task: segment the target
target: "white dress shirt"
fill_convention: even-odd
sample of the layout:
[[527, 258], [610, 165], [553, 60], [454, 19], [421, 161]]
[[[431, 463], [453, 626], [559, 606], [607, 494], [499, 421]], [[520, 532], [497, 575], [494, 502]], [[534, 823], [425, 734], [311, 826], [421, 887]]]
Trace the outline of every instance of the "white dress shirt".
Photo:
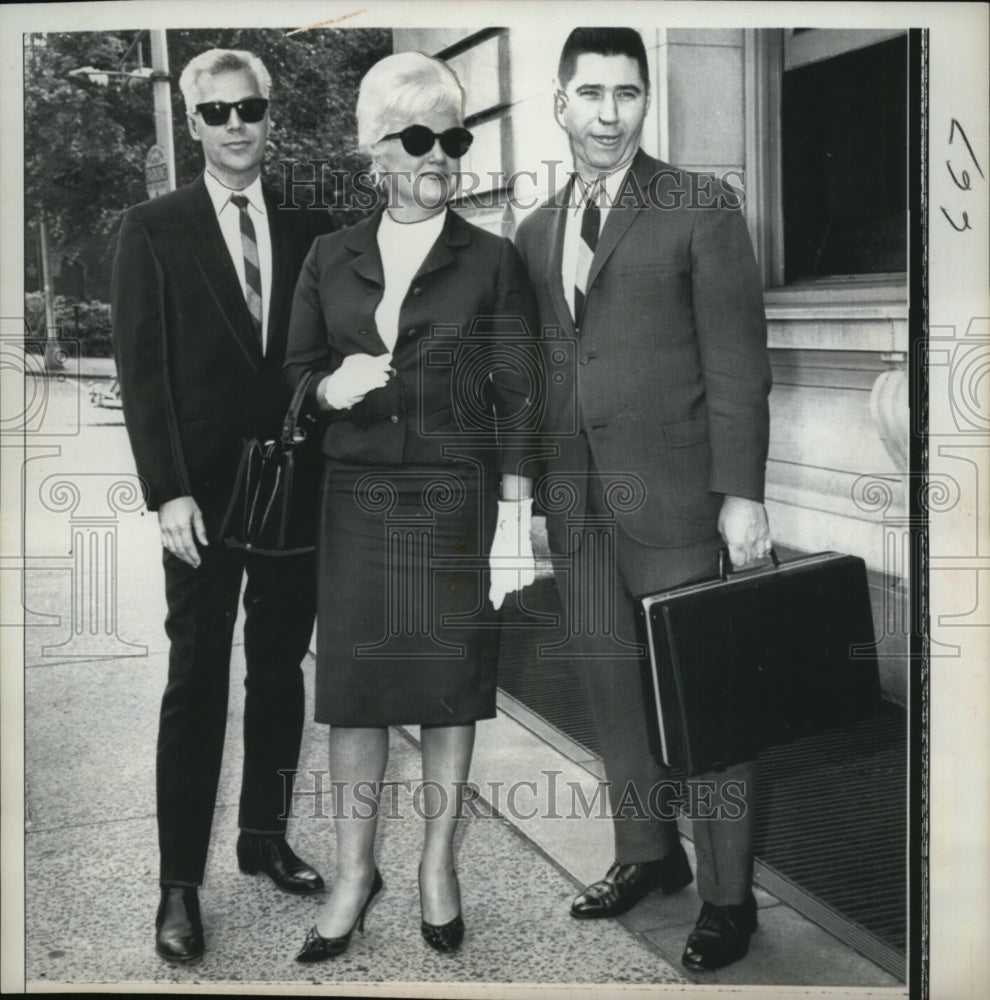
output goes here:
[[400, 310], [413, 278], [442, 231], [448, 208], [423, 220], [412, 223], [400, 223], [393, 220], [386, 211], [382, 216], [377, 235], [377, 240], [383, 266], [384, 282], [383, 296], [375, 312], [375, 321], [379, 335], [391, 353], [397, 340]]
[[[574, 293], [578, 270], [579, 248], [583, 211], [592, 192], [592, 185], [575, 175], [571, 188], [570, 203], [567, 210], [561, 265], [561, 274], [565, 298], [573, 318], [575, 309]], [[621, 193], [632, 159], [610, 173], [600, 176], [597, 182], [602, 192], [598, 200], [601, 217], [601, 228], [599, 233], [603, 232], [608, 215], [614, 200]]]
[[268, 319], [272, 281], [272, 245], [265, 202], [259, 177], [242, 191], [235, 191], [225, 186], [207, 170], [204, 176], [207, 189], [212, 201], [223, 236], [235, 268], [243, 293], [247, 298], [247, 291], [240, 225], [240, 209], [230, 202], [231, 195], [243, 194], [248, 200], [247, 211], [254, 225], [261, 277], [262, 307], [262, 351], [267, 349]]

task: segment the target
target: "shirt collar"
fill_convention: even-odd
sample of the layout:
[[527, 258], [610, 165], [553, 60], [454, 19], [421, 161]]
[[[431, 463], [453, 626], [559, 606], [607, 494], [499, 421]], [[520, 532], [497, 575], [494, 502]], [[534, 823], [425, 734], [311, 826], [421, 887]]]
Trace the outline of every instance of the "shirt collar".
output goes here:
[[260, 176], [244, 189], [239, 191], [232, 190], [222, 183], [207, 170], [204, 174], [205, 184], [214, 206], [215, 212], [219, 216], [225, 206], [229, 204], [231, 195], [241, 194], [247, 198], [250, 206], [261, 215], [266, 215], [265, 205]]
[[574, 180], [571, 193], [571, 207], [578, 208], [583, 208], [587, 201], [589, 195], [596, 186], [600, 187], [603, 194], [600, 206], [606, 209], [612, 207], [614, 199], [623, 189], [625, 178], [632, 166], [633, 158], [606, 174], [599, 175], [596, 181], [590, 183], [584, 179], [575, 171], [573, 175]]

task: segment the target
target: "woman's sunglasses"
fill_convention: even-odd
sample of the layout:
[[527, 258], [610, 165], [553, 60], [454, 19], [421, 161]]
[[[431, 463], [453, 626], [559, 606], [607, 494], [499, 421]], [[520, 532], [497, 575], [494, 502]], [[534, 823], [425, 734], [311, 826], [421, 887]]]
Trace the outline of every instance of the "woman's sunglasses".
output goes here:
[[473, 133], [462, 127], [450, 128], [441, 133], [435, 133], [425, 125], [413, 124], [400, 131], [383, 136], [383, 140], [399, 138], [406, 152], [413, 156], [423, 156], [432, 149], [435, 141], [439, 140], [441, 148], [446, 155], [452, 158], [460, 158], [470, 147], [473, 141]]
[[232, 108], [236, 110], [241, 121], [245, 123], [257, 123], [263, 119], [269, 104], [269, 100], [262, 98], [250, 98], [231, 103], [216, 101], [197, 104], [195, 108], [201, 115], [205, 123], [210, 126], [221, 126], [227, 124]]

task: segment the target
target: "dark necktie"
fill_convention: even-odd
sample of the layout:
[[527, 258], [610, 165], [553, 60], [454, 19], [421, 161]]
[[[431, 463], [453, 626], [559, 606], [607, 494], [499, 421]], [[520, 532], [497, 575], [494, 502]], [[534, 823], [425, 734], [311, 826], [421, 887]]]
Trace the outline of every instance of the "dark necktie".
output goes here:
[[244, 264], [246, 291], [246, 300], [260, 344], [262, 341], [262, 284], [255, 228], [248, 212], [248, 200], [245, 195], [235, 194], [230, 196], [230, 201], [239, 209], [241, 241]]
[[600, 187], [597, 183], [588, 192], [587, 201], [582, 215], [574, 295], [574, 315], [575, 321], [579, 320], [583, 312], [588, 280], [601, 229], [601, 213], [599, 205]]

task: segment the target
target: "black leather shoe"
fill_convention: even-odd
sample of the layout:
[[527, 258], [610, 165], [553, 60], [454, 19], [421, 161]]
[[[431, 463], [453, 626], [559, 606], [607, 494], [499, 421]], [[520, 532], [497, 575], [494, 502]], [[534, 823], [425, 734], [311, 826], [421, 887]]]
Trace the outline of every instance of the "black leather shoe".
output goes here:
[[303, 894], [317, 892], [324, 888], [324, 880], [313, 868], [297, 857], [287, 843], [284, 836], [269, 836], [252, 834], [242, 831], [237, 841], [237, 854], [240, 870], [248, 875], [262, 872], [270, 876], [278, 887], [290, 893]]
[[671, 894], [684, 888], [694, 879], [683, 845], [679, 843], [664, 859], [642, 863], [622, 865], [615, 861], [603, 879], [587, 887], [573, 901], [570, 912], [572, 916], [580, 919], [609, 918], [625, 913], [650, 892], [659, 887], [666, 894]]
[[320, 935], [314, 925], [308, 932], [302, 948], [295, 958], [296, 962], [307, 963], [319, 962], [336, 957], [346, 952], [355, 926], [363, 935], [365, 917], [371, 903], [383, 887], [383, 881], [376, 867], [372, 886], [368, 896], [354, 924], [346, 934], [338, 937], [326, 938]]
[[161, 899], [156, 918], [156, 952], [162, 957], [171, 961], [186, 962], [200, 958], [204, 952], [203, 931], [196, 887], [178, 886], [162, 886]]
[[704, 901], [699, 918], [688, 939], [681, 964], [694, 971], [708, 971], [717, 969], [743, 958], [748, 950], [750, 936], [757, 928], [757, 908], [755, 898], [750, 890], [743, 904], [720, 906]]

